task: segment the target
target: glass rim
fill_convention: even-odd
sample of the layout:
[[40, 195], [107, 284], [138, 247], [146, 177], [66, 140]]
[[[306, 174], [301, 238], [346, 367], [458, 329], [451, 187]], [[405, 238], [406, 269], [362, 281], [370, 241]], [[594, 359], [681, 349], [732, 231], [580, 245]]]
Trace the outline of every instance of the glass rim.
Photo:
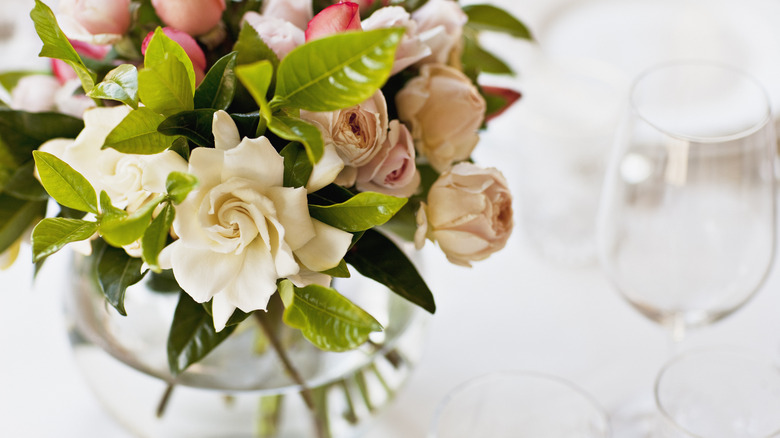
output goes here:
[[[724, 346], [716, 346], [696, 348], [686, 351], [675, 356], [666, 362], [657, 373], [654, 384], [653, 391], [653, 396], [656, 408], [661, 415], [663, 420], [677, 431], [682, 433], [692, 438], [707, 438], [691, 431], [679, 424], [665, 408], [661, 402], [659, 393], [662, 379], [665, 374], [674, 366], [692, 356], [696, 356], [715, 353], [723, 355], [724, 354], [749, 360], [752, 362], [766, 365], [780, 374], [780, 365], [772, 361], [770, 357], [765, 356], [747, 347], [739, 346], [726, 345]], [[766, 435], [762, 438], [775, 438], [780, 437], [780, 425], [779, 428]]]
[[[659, 131], [670, 137], [685, 141], [691, 141], [705, 143], [721, 143], [749, 136], [759, 131], [773, 120], [772, 107], [769, 95], [763, 84], [751, 74], [735, 66], [720, 62], [701, 59], [675, 60], [657, 64], [645, 69], [632, 81], [628, 95], [630, 109], [638, 118]], [[688, 135], [677, 132], [669, 132], [647, 118], [640, 109], [635, 98], [638, 85], [652, 75], [667, 69], [681, 67], [713, 67], [725, 72], [731, 72], [754, 86], [762, 98], [764, 106], [763, 117], [756, 121], [752, 126], [731, 134], [714, 136], [704, 136]]]
[[598, 415], [604, 422], [606, 437], [611, 437], [611, 426], [608, 413], [602, 406], [595, 397], [572, 382], [561, 377], [547, 373], [529, 370], [500, 370], [486, 373], [472, 377], [460, 383], [446, 393], [443, 399], [438, 403], [429, 427], [427, 438], [438, 438], [437, 427], [444, 412], [451, 402], [456, 396], [486, 380], [497, 377], [502, 378], [526, 378], [545, 381], [563, 387], [582, 398]]

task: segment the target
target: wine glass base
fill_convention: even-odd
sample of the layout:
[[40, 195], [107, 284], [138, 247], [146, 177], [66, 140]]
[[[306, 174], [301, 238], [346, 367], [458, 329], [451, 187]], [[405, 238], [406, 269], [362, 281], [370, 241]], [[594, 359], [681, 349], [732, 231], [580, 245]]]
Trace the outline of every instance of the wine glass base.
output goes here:
[[613, 437], [620, 438], [653, 438], [657, 429], [657, 417], [655, 403], [652, 397], [644, 393], [642, 394], [635, 394], [621, 403], [617, 408], [613, 409], [610, 413]]

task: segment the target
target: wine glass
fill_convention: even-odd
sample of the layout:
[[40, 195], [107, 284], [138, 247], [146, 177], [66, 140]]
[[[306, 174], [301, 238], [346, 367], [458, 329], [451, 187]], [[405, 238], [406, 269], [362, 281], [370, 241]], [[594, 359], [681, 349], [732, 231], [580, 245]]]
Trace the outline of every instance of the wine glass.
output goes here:
[[669, 329], [677, 347], [688, 329], [709, 324], [727, 316], [747, 302], [763, 283], [773, 261], [775, 249], [775, 210], [774, 167], [776, 140], [768, 98], [762, 86], [748, 75], [733, 67], [707, 62], [673, 62], [654, 67], [639, 76], [631, 88], [628, 108], [618, 130], [604, 185], [597, 224], [599, 257], [604, 271], [625, 299], [642, 314]]

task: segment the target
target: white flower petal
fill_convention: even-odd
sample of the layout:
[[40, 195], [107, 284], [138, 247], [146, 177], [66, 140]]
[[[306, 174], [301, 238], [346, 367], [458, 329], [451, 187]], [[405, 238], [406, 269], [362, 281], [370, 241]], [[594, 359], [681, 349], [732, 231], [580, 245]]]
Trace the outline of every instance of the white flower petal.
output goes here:
[[228, 150], [237, 146], [241, 140], [239, 132], [235, 123], [226, 111], [219, 110], [213, 114], [212, 129], [215, 140], [215, 147], [219, 150]]
[[318, 272], [334, 268], [338, 265], [348, 249], [352, 239], [352, 234], [341, 230], [321, 222], [315, 219], [312, 219], [316, 232], [316, 236], [305, 245], [297, 250], [295, 254], [303, 265], [309, 269]]
[[175, 278], [181, 287], [198, 303], [206, 302], [218, 293], [238, 275], [242, 268], [244, 257], [231, 254], [223, 254], [204, 249], [194, 248], [180, 244], [174, 248], [171, 260]]
[[142, 185], [144, 189], [152, 193], [165, 193], [166, 189], [166, 182], [169, 174], [174, 171], [179, 172], [186, 173], [188, 169], [188, 163], [178, 154], [170, 150], [167, 150], [161, 153], [149, 156], [145, 161], [143, 168], [142, 181]]
[[212, 314], [215, 330], [218, 332], [222, 331], [225, 327], [227, 322], [235, 311], [236, 306], [232, 305], [224, 292], [219, 294], [215, 295], [212, 301]]
[[273, 147], [268, 139], [264, 137], [254, 139], [244, 138], [236, 148], [224, 152], [224, 166], [222, 170], [222, 180], [235, 177], [251, 180], [264, 187], [282, 186], [284, 173], [283, 159]]
[[265, 310], [269, 300], [277, 288], [276, 284], [277, 274], [271, 253], [259, 241], [249, 246], [243, 259], [243, 265], [231, 283], [220, 295], [225, 295], [228, 301], [244, 312], [250, 312], [256, 310]]
[[199, 147], [194, 149], [191, 154], [189, 162], [189, 172], [195, 175], [199, 181], [199, 185], [205, 189], [218, 185], [222, 180], [222, 171], [226, 154], [222, 151], [210, 148]]
[[314, 226], [308, 212], [308, 203], [305, 189], [299, 188], [274, 187], [267, 191], [267, 195], [273, 202], [276, 208], [277, 217], [282, 226], [285, 230], [285, 240], [293, 251], [297, 250], [314, 237], [316, 233]]
[[312, 172], [306, 185], [306, 189], [310, 192], [314, 192], [326, 186], [334, 181], [344, 167], [344, 162], [338, 154], [335, 147], [331, 143], [324, 146], [324, 152], [319, 162], [314, 165]]

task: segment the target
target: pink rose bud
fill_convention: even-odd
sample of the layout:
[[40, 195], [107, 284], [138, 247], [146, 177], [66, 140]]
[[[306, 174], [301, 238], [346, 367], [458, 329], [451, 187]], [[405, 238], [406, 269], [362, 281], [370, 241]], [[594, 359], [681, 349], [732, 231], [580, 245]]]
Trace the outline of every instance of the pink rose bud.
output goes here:
[[226, 7], [225, 0], [152, 0], [152, 4], [160, 18], [166, 25], [194, 36], [205, 34], [213, 28], [221, 21], [222, 13]]
[[[97, 45], [75, 40], [70, 40], [71, 45], [82, 58], [88, 58], [98, 60], [103, 60], [111, 49], [109, 45]], [[58, 59], [51, 58], [51, 66], [52, 72], [59, 82], [63, 84], [78, 77], [74, 70], [66, 63]]]
[[304, 35], [307, 42], [329, 35], [354, 30], [362, 30], [360, 21], [359, 6], [356, 2], [343, 1], [324, 9], [310, 20]]
[[486, 116], [485, 122], [487, 122], [503, 113], [518, 100], [520, 99], [521, 95], [518, 91], [500, 87], [488, 86], [482, 86], [481, 88], [483, 93], [488, 96], [495, 96], [505, 101], [505, 104], [499, 109]]
[[[195, 39], [188, 34], [168, 27], [162, 29], [164, 34], [177, 43], [183, 48], [192, 62], [198, 81], [203, 78], [207, 63], [205, 55]], [[145, 54], [148, 46], [155, 32], [149, 32], [142, 43], [142, 54]]]
[[359, 168], [356, 183], [358, 190], [363, 191], [373, 191], [397, 197], [408, 197], [415, 193], [420, 184], [421, 178], [416, 168], [414, 142], [407, 128], [396, 120], [389, 122], [389, 131], [381, 150], [369, 163]]
[[131, 23], [130, 0], [60, 0], [59, 12], [72, 18], [88, 32], [93, 35], [108, 34], [124, 34], [128, 29]]

